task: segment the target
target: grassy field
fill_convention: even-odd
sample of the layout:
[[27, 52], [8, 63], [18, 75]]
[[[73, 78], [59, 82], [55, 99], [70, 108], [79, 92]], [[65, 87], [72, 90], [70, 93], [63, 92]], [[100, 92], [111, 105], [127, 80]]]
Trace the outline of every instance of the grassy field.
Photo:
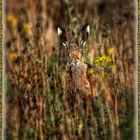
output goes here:
[[[134, 125], [135, 121], [134, 117], [135, 79], [135, 30], [135, 17], [134, 13], [135, 7], [134, 2], [129, 0], [125, 0], [113, 2], [102, 2], [99, 0], [89, 0], [88, 2], [83, 0], [74, 1], [62, 0], [49, 0], [31, 1], [24, 0], [21, 2], [17, 0], [7, 0], [6, 17], [6, 75], [7, 79], [6, 84], [7, 88], [6, 97], [6, 140], [132, 140], [134, 136]], [[76, 33], [87, 22], [91, 28], [91, 32], [89, 40], [84, 50], [84, 54], [85, 62], [92, 66], [88, 69], [89, 78], [95, 77], [95, 90], [97, 97], [92, 100], [90, 116], [87, 119], [83, 114], [84, 103], [79, 95], [76, 95], [77, 101], [76, 103], [80, 109], [75, 113], [65, 100], [66, 93], [66, 81], [65, 77], [66, 73], [65, 68], [65, 50], [59, 44], [57, 33], [57, 26], [68, 27]], [[114, 112], [117, 116], [117, 120], [113, 117]], [[113, 97], [116, 102], [117, 104], [112, 103]]]

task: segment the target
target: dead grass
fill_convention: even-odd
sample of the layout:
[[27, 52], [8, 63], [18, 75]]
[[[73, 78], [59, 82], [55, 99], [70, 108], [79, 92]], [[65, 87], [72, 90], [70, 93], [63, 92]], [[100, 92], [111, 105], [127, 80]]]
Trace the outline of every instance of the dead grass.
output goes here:
[[[31, 2], [24, 0], [23, 5], [20, 2], [14, 5], [8, 0], [7, 11], [7, 29], [6, 40], [7, 44], [6, 53], [6, 60], [7, 86], [6, 101], [7, 107], [6, 116], [7, 120], [6, 133], [6, 139], [9, 140], [25, 139], [44, 140], [74, 140], [72, 139], [81, 140], [89, 139], [96, 140], [132, 140], [134, 132], [134, 99], [135, 95], [134, 90], [134, 78], [135, 66], [134, 59], [135, 55], [134, 40], [134, 28], [133, 5], [129, 11], [122, 6], [120, 10], [118, 10], [116, 5], [116, 13], [110, 12], [113, 16], [111, 20], [101, 18], [106, 16], [101, 13], [97, 14], [96, 11], [91, 11], [91, 4], [97, 6], [97, 4], [91, 1], [87, 2], [85, 8], [89, 9], [84, 14], [84, 21], [81, 21], [82, 13], [79, 5], [83, 5], [82, 1], [68, 3], [62, 0], [62, 7], [59, 2], [42, 0], [41, 3]], [[84, 51], [85, 60], [90, 66], [88, 73], [90, 78], [96, 77], [94, 81], [97, 98], [92, 101], [91, 112], [89, 118], [85, 118], [83, 111], [84, 104], [81, 98], [77, 95], [77, 103], [78, 108], [75, 113], [65, 100], [66, 92], [65, 69], [65, 57], [64, 50], [59, 46], [58, 39], [56, 34], [55, 27], [58, 23], [64, 25], [69, 23], [71, 28], [77, 30], [84, 22], [87, 19], [92, 29], [90, 39], [87, 46]], [[69, 10], [69, 19], [64, 20], [59, 14], [58, 10], [64, 10], [64, 16]], [[92, 12], [96, 12], [94, 14], [95, 18], [91, 19]], [[113, 119], [113, 114], [117, 114], [117, 118]], [[74, 9], [76, 9], [76, 14], [72, 14]], [[45, 7], [44, 3], [49, 3]], [[125, 5], [124, 1], [121, 5]], [[128, 7], [130, 7], [129, 2], [128, 3]], [[52, 7], [48, 8], [50, 4]], [[100, 5], [101, 7], [105, 5]]]

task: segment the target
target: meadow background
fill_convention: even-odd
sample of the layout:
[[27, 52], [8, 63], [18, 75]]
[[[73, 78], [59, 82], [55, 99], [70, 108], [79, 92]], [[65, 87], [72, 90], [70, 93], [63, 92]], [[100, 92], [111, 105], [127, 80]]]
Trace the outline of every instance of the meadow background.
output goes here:
[[[135, 88], [135, 50], [136, 52], [135, 43], [135, 3], [131, 0], [116, 0], [112, 1], [92, 0], [84, 1], [86, 0], [37, 0], [39, 1], [27, 0], [7, 0], [6, 7], [6, 29], [5, 33], [6, 37], [6, 79], [7, 77], [6, 84], [7, 88], [6, 95], [6, 126], [5, 130], [6, 140], [130, 140], [134, 139], [134, 126], [135, 120], [134, 116], [135, 112], [134, 108]], [[89, 40], [84, 50], [85, 61], [89, 64], [90, 67], [88, 71], [89, 76], [93, 76], [96, 77], [95, 84], [95, 89], [97, 96], [93, 101], [91, 114], [88, 123], [87, 132], [85, 132], [85, 119], [82, 115], [73, 113], [69, 107], [65, 108], [64, 104], [65, 102], [64, 97], [66, 85], [65, 84], [65, 56], [63, 48], [61, 48], [58, 40], [57, 31], [57, 26], [68, 27], [76, 32], [87, 22], [91, 28], [91, 32]], [[114, 123], [110, 118], [113, 111], [117, 111], [117, 123]], [[112, 103], [112, 98], [115, 98], [118, 102], [116, 106]], [[82, 105], [81, 99], [77, 104]]]

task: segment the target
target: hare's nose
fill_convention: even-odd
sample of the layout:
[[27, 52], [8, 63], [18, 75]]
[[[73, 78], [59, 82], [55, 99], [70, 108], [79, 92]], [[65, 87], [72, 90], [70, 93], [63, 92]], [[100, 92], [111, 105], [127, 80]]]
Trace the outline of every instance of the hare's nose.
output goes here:
[[73, 64], [76, 65], [79, 63], [79, 60], [75, 59], [74, 61], [73, 59]]

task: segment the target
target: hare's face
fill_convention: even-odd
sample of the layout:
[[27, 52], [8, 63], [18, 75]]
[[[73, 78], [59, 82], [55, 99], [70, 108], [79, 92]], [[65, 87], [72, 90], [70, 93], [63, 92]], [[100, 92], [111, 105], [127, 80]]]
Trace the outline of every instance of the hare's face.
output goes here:
[[78, 47], [72, 47], [68, 49], [68, 60], [71, 65], [78, 65], [82, 60], [82, 49]]
[[85, 25], [87, 26], [84, 26], [80, 32], [78, 37], [75, 40], [74, 36], [70, 37], [69, 37], [70, 35], [63, 29], [59, 27], [58, 30], [58, 34], [60, 38], [62, 46], [66, 49], [67, 63], [67, 67], [70, 67], [75, 69], [76, 67], [76, 69], [80, 67], [82, 62], [83, 62], [82, 54], [83, 50], [84, 45], [85, 46], [87, 39], [89, 35], [90, 30], [89, 25]]

